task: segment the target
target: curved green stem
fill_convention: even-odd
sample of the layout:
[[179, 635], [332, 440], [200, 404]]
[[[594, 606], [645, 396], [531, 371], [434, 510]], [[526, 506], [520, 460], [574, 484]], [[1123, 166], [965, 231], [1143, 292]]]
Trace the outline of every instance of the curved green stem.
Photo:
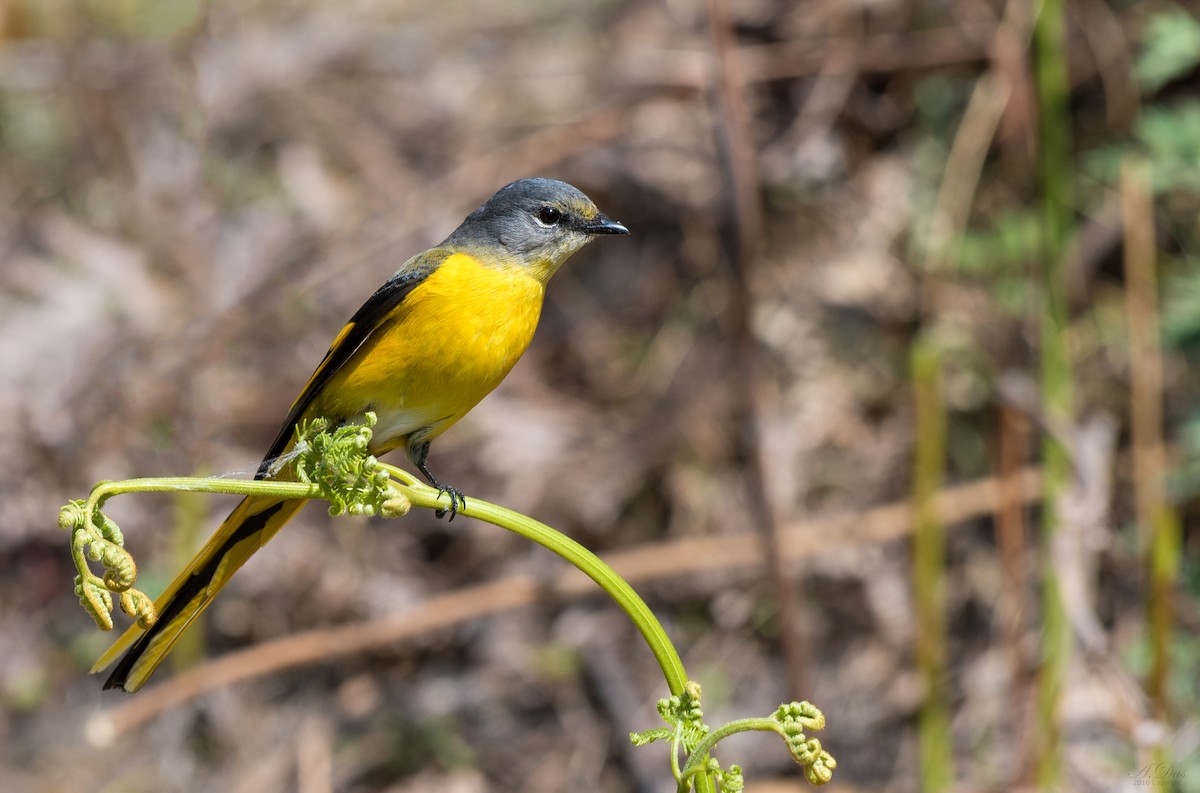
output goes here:
[[76, 532], [72, 539], [72, 554], [78, 570], [86, 579], [100, 585], [104, 584], [98, 577], [88, 574], [84, 547], [101, 536], [94, 530], [96, 513], [111, 496], [140, 492], [177, 492], [181, 491], [251, 495], [278, 495], [290, 498], [320, 498], [320, 489], [314, 485], [288, 482], [228, 479], [213, 477], [156, 477], [100, 482], [93, 486], [86, 501], [82, 505], [83, 511], [79, 525], [84, 528], [84, 532]]
[[[541, 545], [569, 562], [599, 585], [629, 617], [642, 635], [660, 666], [672, 694], [681, 695], [688, 680], [681, 660], [661, 624], [638, 594], [617, 573], [583, 545], [546, 525], [519, 513], [470, 496], [458, 514], [479, 519], [513, 532]], [[380, 462], [380, 467], [406, 484], [398, 488], [416, 506], [445, 510], [447, 502], [437, 490], [416, 480], [410, 473]]]
[[682, 743], [684, 722], [679, 722], [674, 727], [671, 743], [670, 761], [673, 777], [680, 782], [684, 779], [679, 762], [680, 748]]
[[[679, 696], [684, 694], [688, 679], [679, 655], [658, 619], [631, 586], [597, 556], [581, 544], [548, 526], [519, 513], [476, 498], [468, 498], [458, 514], [479, 519], [513, 532], [541, 545], [569, 562], [599, 585], [626, 614], [638, 629], [660, 666], [672, 695]], [[406, 471], [381, 463], [380, 467], [407, 484], [398, 488], [416, 506], [443, 510], [447, 505], [437, 490], [422, 483]], [[680, 733], [677, 728], [671, 759], [673, 770], [681, 781], [694, 776], [697, 793], [712, 793], [715, 783], [702, 766], [686, 776], [679, 775], [678, 756], [678, 742]], [[688, 761], [707, 762], [708, 748], [694, 751]]]
[[264, 495], [298, 499], [321, 498], [321, 491], [317, 485], [275, 480], [247, 480], [212, 477], [158, 477], [132, 479], [113, 482], [101, 482], [93, 487], [86, 504], [86, 511], [88, 519], [109, 498], [115, 495], [138, 492], [193, 492], [247, 495]]
[[754, 731], [766, 731], [779, 733], [779, 723], [769, 718], [758, 717], [737, 720], [728, 723], [708, 734], [703, 738], [690, 755], [679, 777], [681, 782], [698, 773], [704, 771], [708, 756], [711, 751], [719, 741], [737, 732]]

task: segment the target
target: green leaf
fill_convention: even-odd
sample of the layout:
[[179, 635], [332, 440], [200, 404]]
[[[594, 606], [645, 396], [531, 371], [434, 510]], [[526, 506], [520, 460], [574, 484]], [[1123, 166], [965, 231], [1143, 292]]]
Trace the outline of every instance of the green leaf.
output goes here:
[[1182, 189], [1200, 191], [1200, 101], [1190, 100], [1167, 107], [1153, 107], [1147, 108], [1138, 126], [1136, 133], [1153, 167], [1152, 182], [1156, 193], [1172, 189]]
[[1135, 66], [1135, 74], [1142, 88], [1149, 92], [1154, 92], [1170, 81], [1191, 72], [1200, 62], [1200, 21], [1180, 8], [1151, 18], [1143, 32], [1142, 41], [1142, 51]]
[[631, 743], [635, 746], [643, 746], [658, 740], [670, 740], [673, 734], [672, 730], [668, 728], [653, 728], [640, 732], [631, 732], [630, 737]]
[[1185, 274], [1181, 274], [1170, 279], [1164, 292], [1164, 303], [1162, 317], [1162, 333], [1164, 342], [1170, 347], [1185, 351], [1200, 349], [1200, 269]]

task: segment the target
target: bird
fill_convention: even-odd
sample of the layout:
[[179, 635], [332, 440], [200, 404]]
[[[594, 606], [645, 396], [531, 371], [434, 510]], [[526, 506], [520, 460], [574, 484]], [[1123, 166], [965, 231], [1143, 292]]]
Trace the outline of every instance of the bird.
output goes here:
[[[627, 235], [630, 229], [600, 212], [595, 203], [575, 186], [549, 178], [526, 178], [507, 184], [468, 216], [442, 243], [407, 260], [354, 314], [338, 334], [291, 408], [254, 478], [293, 478], [284, 461], [294, 442], [294, 427], [320, 417], [335, 425], [349, 423], [372, 410], [377, 416], [369, 451], [377, 456], [400, 448], [431, 485], [449, 496], [450, 519], [466, 504], [462, 490], [440, 483], [426, 464], [432, 442], [462, 418], [502, 381], [529, 345], [538, 322], [548, 281], [566, 261], [599, 235]], [[183, 634], [242, 565], [293, 517], [306, 500], [249, 495], [234, 509], [184, 569], [155, 601], [157, 620], [146, 630], [132, 625], [92, 666], [95, 674], [117, 662], [103, 689], [139, 690]]]

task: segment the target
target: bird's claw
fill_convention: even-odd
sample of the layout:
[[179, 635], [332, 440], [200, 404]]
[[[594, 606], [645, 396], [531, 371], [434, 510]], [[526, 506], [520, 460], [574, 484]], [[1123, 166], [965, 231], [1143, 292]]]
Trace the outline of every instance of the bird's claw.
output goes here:
[[437, 490], [437, 497], [440, 501], [442, 494], [448, 494], [450, 502], [448, 509], [435, 509], [435, 517], [439, 519], [449, 513], [450, 517], [448, 522], [453, 520], [458, 511], [466, 507], [466, 500], [463, 491], [441, 483], [432, 473], [426, 464], [426, 458], [429, 448], [429, 441], [420, 445], [409, 449], [409, 455], [431, 486]]
[[437, 487], [439, 500], [443, 494], [449, 494], [450, 504], [448, 509], [439, 509], [435, 510], [435, 517], [440, 519], [448, 513], [449, 517], [448, 522], [451, 522], [461, 509], [466, 508], [466, 500], [462, 491], [456, 488], [439, 484]]

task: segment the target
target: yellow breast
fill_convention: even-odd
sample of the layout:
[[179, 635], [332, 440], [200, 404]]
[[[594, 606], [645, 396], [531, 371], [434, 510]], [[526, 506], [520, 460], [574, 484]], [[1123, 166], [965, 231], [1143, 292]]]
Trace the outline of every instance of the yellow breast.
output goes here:
[[499, 384], [527, 348], [536, 328], [544, 296], [544, 285], [518, 266], [485, 266], [473, 257], [460, 253], [451, 255], [403, 300], [395, 313], [374, 333], [329, 383], [326, 412], [352, 416], [374, 409], [380, 419], [375, 429], [377, 449], [392, 448], [405, 437], [415, 433], [420, 441], [434, 438], [457, 421]]

